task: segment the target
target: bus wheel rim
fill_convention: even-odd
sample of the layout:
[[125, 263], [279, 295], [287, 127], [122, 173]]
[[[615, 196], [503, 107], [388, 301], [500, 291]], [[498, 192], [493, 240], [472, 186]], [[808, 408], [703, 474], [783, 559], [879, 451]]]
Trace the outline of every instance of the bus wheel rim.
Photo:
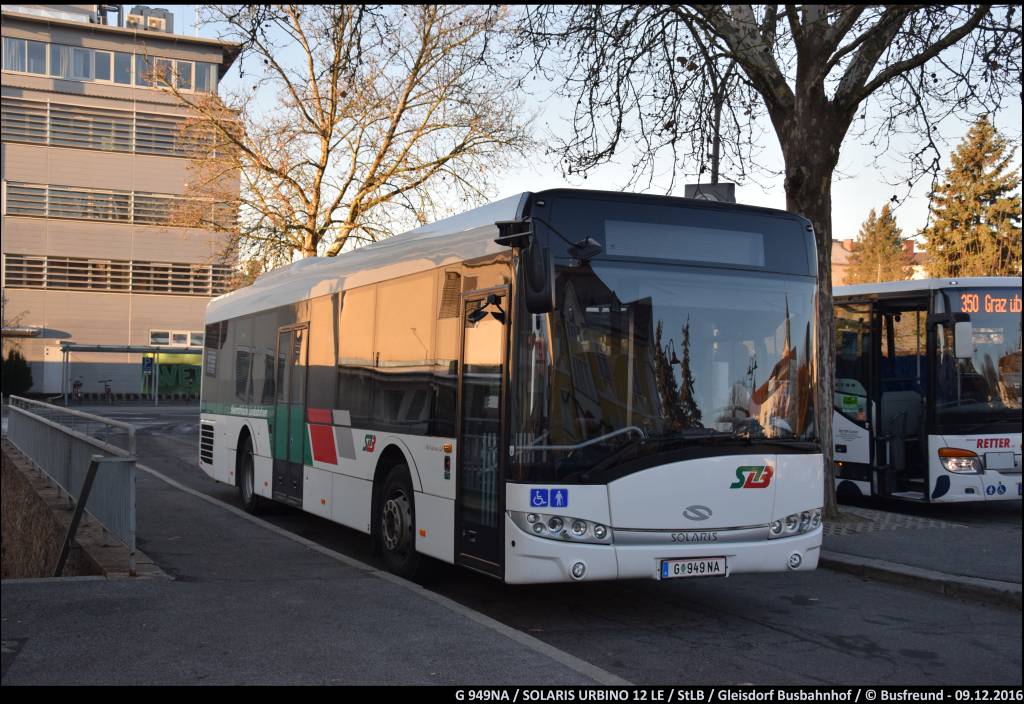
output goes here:
[[385, 548], [392, 552], [403, 552], [407, 541], [408, 523], [408, 501], [404, 493], [398, 492], [386, 500], [382, 513], [382, 536]]

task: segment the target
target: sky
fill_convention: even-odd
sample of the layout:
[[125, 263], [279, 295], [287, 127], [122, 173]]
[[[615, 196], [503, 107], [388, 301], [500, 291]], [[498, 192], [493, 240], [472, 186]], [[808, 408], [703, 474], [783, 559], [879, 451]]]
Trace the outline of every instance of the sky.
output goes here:
[[[833, 237], [837, 239], [856, 238], [859, 228], [872, 209], [880, 210], [895, 195], [899, 197], [894, 213], [905, 237], [915, 237], [927, 223], [929, 179], [922, 179], [908, 192], [906, 186], [896, 187], [889, 184], [905, 180], [905, 170], [897, 155], [907, 151], [916, 143], [907, 135], [894, 138], [891, 150], [879, 160], [873, 148], [848, 137], [843, 147], [832, 185], [832, 207]], [[581, 177], [563, 177], [557, 165], [541, 152], [521, 163], [511, 164], [495, 181], [494, 200], [522, 192], [561, 187], [619, 190], [626, 186], [630, 167], [629, 156], [591, 171], [585, 180]], [[534, 136], [542, 140], [549, 134], [567, 134], [573, 106], [570, 100], [549, 95], [546, 87], [538, 90], [534, 100], [541, 109], [535, 124]], [[759, 175], [756, 182], [739, 183], [736, 189], [737, 201], [746, 204], [785, 209], [785, 196], [781, 177]], [[1011, 100], [1010, 105], [994, 117], [995, 124], [1003, 135], [1020, 144], [1022, 129], [1021, 102]], [[940, 126], [938, 144], [943, 149], [942, 168], [949, 166], [949, 155], [966, 133], [968, 125], [956, 119], [948, 119]], [[782, 155], [773, 132], [766, 123], [758, 162], [782, 168]], [[177, 32], [195, 36], [195, 5], [180, 5], [173, 8]], [[222, 89], [238, 89], [242, 83], [237, 62], [221, 82]], [[669, 179], [663, 175], [648, 186], [645, 178], [642, 183], [644, 192], [665, 194]], [[677, 179], [676, 195], [682, 195], [682, 183], [696, 183], [696, 176], [691, 172], [685, 179]], [[200, 26], [197, 35], [216, 37], [216, 29], [211, 26]], [[1019, 173], [1022, 168], [1019, 145], [1013, 161]], [[657, 170], [664, 174], [669, 166], [662, 162]], [[723, 173], [721, 180], [728, 181], [731, 174]]]

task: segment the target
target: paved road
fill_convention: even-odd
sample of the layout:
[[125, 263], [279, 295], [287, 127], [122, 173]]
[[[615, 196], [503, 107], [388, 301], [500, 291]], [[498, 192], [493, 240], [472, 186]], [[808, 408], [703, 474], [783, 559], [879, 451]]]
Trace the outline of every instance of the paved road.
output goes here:
[[[742, 575], [725, 580], [601, 583], [513, 588], [458, 568], [441, 565], [427, 587], [635, 683], [706, 683], [1021, 684], [1021, 612], [953, 600], [824, 570], [804, 574]], [[109, 414], [133, 423], [132, 414], [139, 410], [139, 460], [174, 479], [232, 505], [237, 505], [235, 489], [212, 482], [196, 467], [198, 419], [194, 408], [164, 408], [158, 416], [141, 409], [119, 409]], [[366, 536], [318, 518], [277, 505], [263, 517], [278, 526], [360, 560], [383, 567], [371, 554]], [[969, 509], [962, 520], [997, 521], [1002, 519]], [[140, 545], [160, 564], [161, 546]]]

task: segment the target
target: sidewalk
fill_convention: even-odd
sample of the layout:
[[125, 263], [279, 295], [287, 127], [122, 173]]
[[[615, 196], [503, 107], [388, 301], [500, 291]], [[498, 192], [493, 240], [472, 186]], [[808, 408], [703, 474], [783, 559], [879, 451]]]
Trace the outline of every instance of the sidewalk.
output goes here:
[[308, 542], [287, 537], [281, 531], [211, 499], [204, 499], [140, 470], [137, 483], [140, 546], [176, 579], [126, 579], [10, 580], [2, 583], [3, 684], [516, 684], [622, 684], [622, 680], [553, 647], [414, 585]]
[[840, 505], [841, 521], [826, 524], [821, 566], [962, 597], [1021, 607], [1022, 555], [1021, 502], [1010, 502], [946, 505], [927, 505], [884, 503]]

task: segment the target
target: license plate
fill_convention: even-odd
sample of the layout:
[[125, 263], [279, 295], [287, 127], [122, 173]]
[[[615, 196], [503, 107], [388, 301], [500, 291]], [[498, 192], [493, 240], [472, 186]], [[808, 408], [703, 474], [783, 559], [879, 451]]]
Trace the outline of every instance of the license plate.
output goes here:
[[688, 577], [726, 576], [726, 557], [712, 557], [710, 558], [693, 558], [661, 561], [660, 579]]

